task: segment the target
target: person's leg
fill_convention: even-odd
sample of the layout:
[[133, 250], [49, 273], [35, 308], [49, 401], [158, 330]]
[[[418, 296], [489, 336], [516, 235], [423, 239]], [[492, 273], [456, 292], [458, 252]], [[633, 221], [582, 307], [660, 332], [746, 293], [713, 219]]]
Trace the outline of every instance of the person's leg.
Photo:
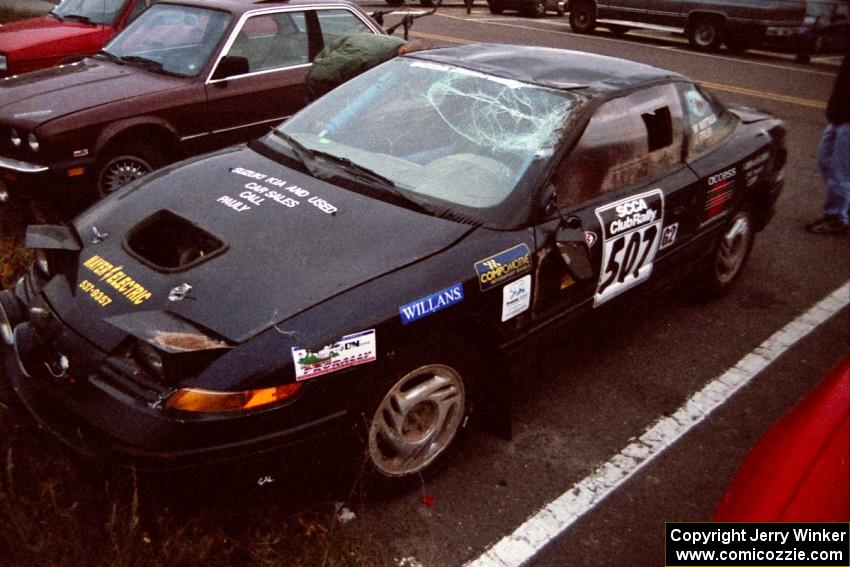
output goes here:
[[834, 133], [834, 139], [832, 145], [832, 155], [831, 166], [827, 180], [827, 197], [824, 209], [825, 215], [836, 218], [844, 225], [848, 225], [848, 207], [850, 207], [850, 124], [841, 124], [833, 127]]

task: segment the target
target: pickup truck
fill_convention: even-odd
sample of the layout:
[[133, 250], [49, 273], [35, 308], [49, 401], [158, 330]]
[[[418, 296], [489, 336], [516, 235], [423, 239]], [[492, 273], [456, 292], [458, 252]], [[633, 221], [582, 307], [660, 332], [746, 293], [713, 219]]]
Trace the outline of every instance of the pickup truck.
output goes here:
[[798, 60], [807, 61], [810, 55], [825, 43], [820, 37], [829, 37], [829, 46], [843, 46], [850, 21], [847, 0], [570, 0], [568, 5], [571, 28], [578, 33], [591, 33], [599, 24], [618, 36], [638, 27], [685, 33], [692, 48], [708, 51], [715, 50], [724, 44], [731, 52], [740, 53], [752, 47], [767, 45], [790, 49], [798, 53]]

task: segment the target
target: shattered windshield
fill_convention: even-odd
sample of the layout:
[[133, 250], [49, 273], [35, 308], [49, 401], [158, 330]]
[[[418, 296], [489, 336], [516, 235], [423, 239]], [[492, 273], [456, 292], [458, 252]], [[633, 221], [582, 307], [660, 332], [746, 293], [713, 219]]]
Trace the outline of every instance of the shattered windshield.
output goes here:
[[182, 76], [193, 76], [199, 73], [220, 41], [231, 17], [228, 13], [199, 7], [163, 4], [155, 4], [144, 12], [129, 26], [115, 37], [103, 50], [114, 60], [120, 63], [142, 67], [151, 71]]
[[292, 156], [286, 137], [318, 156], [332, 156], [335, 164], [350, 162], [390, 182], [394, 189], [434, 214], [472, 222], [503, 225], [517, 223], [516, 215], [530, 206], [529, 180], [553, 157], [564, 129], [569, 127], [584, 99], [581, 95], [533, 85], [452, 66], [407, 58], [397, 58], [347, 83], [305, 109], [279, 128], [283, 136], [271, 135], [263, 141]]
[[117, 19], [127, 1], [128, 0], [64, 0], [57, 7], [53, 9], [51, 13], [61, 19], [65, 20], [96, 24], [113, 24]]

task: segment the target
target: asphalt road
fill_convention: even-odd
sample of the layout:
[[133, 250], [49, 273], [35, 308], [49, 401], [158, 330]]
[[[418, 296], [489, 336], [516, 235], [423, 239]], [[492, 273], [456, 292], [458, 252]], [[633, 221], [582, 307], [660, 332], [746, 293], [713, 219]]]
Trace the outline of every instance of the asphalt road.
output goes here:
[[[671, 414], [695, 392], [726, 371], [773, 334], [850, 279], [850, 238], [808, 235], [801, 226], [819, 216], [825, 192], [815, 167], [815, 156], [838, 58], [818, 58], [809, 65], [794, 64], [792, 56], [759, 52], [736, 57], [725, 53], [702, 54], [689, 51], [681, 38], [645, 33], [618, 39], [604, 31], [588, 37], [571, 33], [566, 19], [552, 15], [540, 20], [491, 15], [479, 4], [470, 17], [454, 6], [415, 22], [412, 35], [445, 45], [473, 42], [507, 42], [581, 50], [627, 58], [673, 69], [706, 83], [725, 101], [767, 110], [784, 119], [789, 132], [787, 182], [775, 219], [758, 237], [746, 271], [732, 294], [715, 303], [692, 305], [670, 296], [622, 316], [597, 329], [577, 328], [532, 362], [515, 369], [513, 439], [507, 442], [485, 431], [473, 431], [452, 464], [416, 492], [366, 505], [358, 514], [358, 529], [373, 533], [397, 564], [433, 566], [461, 565], [480, 556], [488, 548], [612, 457], [660, 417]], [[846, 307], [790, 349], [672, 447], [591, 510], [533, 558], [531, 565], [663, 565], [664, 521], [707, 521], [741, 460], [766, 428], [784, 413], [848, 351], [850, 316]], [[433, 497], [432, 506], [422, 504], [421, 495]]]

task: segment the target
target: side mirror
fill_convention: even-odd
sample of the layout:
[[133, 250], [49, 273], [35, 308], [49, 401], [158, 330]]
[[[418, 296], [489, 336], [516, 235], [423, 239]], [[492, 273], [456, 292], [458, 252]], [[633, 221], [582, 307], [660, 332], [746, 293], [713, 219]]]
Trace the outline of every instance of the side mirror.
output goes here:
[[250, 65], [248, 59], [244, 57], [227, 55], [223, 57], [220, 61], [212, 78], [214, 80], [224, 79], [230, 77], [246, 74], [250, 72]]
[[594, 274], [589, 252], [585, 239], [584, 232], [578, 228], [574, 228], [567, 226], [559, 229], [556, 242], [557, 247], [560, 254], [572, 276], [578, 280], [586, 280], [592, 278]]

